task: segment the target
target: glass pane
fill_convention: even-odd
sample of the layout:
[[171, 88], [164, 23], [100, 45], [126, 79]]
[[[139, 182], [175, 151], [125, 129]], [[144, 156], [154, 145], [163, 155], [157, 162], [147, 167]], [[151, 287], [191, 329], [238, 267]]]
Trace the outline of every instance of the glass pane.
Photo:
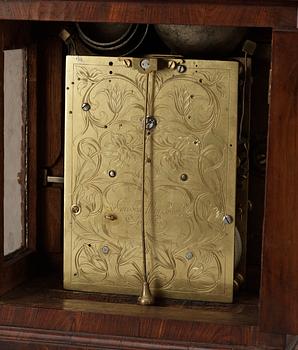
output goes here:
[[26, 214], [26, 187], [27, 179], [26, 172], [27, 152], [26, 131], [27, 109], [27, 62], [25, 49], [19, 49], [15, 50], [5, 50], [4, 53], [4, 201], [3, 205], [4, 215], [4, 257], [20, 249], [25, 246], [26, 228], [25, 220]]

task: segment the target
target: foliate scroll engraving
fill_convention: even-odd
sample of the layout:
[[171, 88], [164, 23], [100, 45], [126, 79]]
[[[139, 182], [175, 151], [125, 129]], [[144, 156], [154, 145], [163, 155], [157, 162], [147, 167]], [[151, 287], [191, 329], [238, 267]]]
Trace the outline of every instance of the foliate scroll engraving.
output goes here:
[[[139, 294], [142, 278], [141, 215], [142, 131], [146, 98], [158, 123], [147, 139], [146, 155], [145, 202], [146, 250], [148, 262], [148, 280], [155, 295], [178, 298], [227, 301], [232, 296], [234, 227], [224, 226], [223, 219], [225, 213], [233, 211], [235, 204], [235, 151], [237, 95], [237, 65], [229, 62], [186, 61], [187, 74], [180, 74], [167, 69], [156, 72], [146, 92], [146, 76], [126, 67], [117, 58], [72, 57], [67, 62], [67, 89], [66, 126], [65, 265], [65, 287], [74, 289], [120, 293]], [[69, 209], [75, 203], [82, 209], [78, 215], [72, 213]], [[81, 107], [84, 102], [92, 107], [85, 112]], [[114, 170], [113, 177], [109, 176], [110, 169]], [[73, 110], [70, 118], [67, 110]]]

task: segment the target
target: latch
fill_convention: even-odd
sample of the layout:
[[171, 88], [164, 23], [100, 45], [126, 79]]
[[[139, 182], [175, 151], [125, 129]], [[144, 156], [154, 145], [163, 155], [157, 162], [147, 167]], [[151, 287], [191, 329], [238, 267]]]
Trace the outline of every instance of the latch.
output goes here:
[[64, 184], [64, 177], [58, 176], [49, 176], [48, 173], [48, 169], [43, 169], [43, 186], [45, 186], [45, 187], [51, 184]]

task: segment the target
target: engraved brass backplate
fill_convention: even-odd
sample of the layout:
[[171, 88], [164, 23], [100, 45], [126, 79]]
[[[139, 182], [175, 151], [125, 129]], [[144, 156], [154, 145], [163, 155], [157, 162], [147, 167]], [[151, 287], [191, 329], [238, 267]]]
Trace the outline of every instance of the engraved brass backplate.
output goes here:
[[[159, 59], [157, 71], [146, 74], [119, 58], [68, 56], [66, 69], [65, 186], [64, 286], [68, 289], [139, 295], [142, 285], [142, 247], [141, 238], [142, 162], [145, 155], [145, 228], [148, 280], [153, 296], [214, 301], [231, 302], [233, 290], [234, 231], [236, 184], [237, 104], [238, 62], [183, 60], [183, 69], [170, 69], [166, 61]], [[143, 156], [143, 129], [145, 116], [147, 120], [146, 153]], [[225, 223], [227, 215], [232, 221]]]

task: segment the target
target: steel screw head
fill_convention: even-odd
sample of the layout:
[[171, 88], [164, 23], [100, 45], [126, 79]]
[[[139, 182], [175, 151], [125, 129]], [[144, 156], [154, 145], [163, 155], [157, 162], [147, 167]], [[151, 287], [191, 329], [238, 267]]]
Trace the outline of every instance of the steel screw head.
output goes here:
[[79, 205], [72, 205], [71, 210], [73, 214], [78, 215], [80, 213], [81, 209]]
[[178, 72], [180, 73], [184, 73], [186, 70], [186, 66], [182, 65], [178, 65], [177, 68]]
[[150, 67], [150, 61], [147, 59], [143, 59], [140, 63], [141, 68], [145, 70], [148, 70]]
[[173, 71], [176, 67], [176, 62], [171, 60], [169, 61], [168, 62], [168, 67], [169, 69], [173, 69]]
[[107, 247], [106, 245], [102, 247], [102, 250], [103, 254], [108, 254], [110, 250], [108, 246]]
[[116, 177], [116, 173], [117, 174], [115, 170], [110, 170], [108, 173], [109, 176], [113, 178]]
[[151, 116], [147, 116], [146, 119], [146, 129], [149, 130], [154, 129], [157, 125], [157, 121], [155, 117]]
[[90, 110], [91, 108], [90, 104], [88, 103], [83, 103], [81, 107], [82, 107], [82, 109], [86, 112]]
[[233, 219], [231, 215], [225, 215], [223, 218], [224, 225], [225, 224], [231, 224], [233, 221]]
[[128, 68], [132, 66], [132, 61], [129, 59], [125, 59], [124, 62], [125, 66]]
[[189, 251], [185, 254], [185, 257], [187, 260], [191, 260], [193, 257], [193, 253], [190, 251]]
[[181, 174], [180, 179], [183, 181], [187, 181], [188, 179], [188, 175], [186, 174]]

